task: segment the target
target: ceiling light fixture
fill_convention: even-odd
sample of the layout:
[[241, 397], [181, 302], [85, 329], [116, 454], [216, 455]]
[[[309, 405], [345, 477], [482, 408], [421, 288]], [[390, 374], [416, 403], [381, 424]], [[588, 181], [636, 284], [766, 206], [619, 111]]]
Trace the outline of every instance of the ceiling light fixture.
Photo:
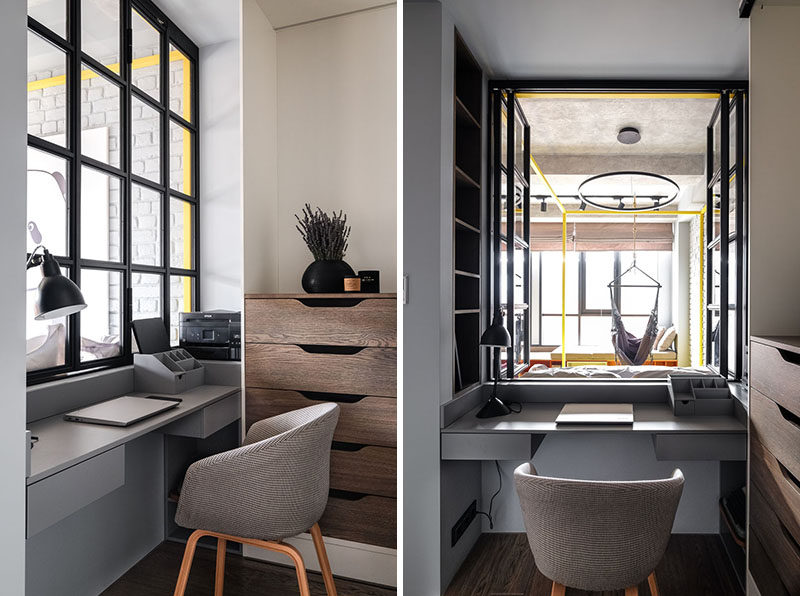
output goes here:
[[[629, 212], [646, 211], [667, 206], [675, 201], [680, 191], [680, 186], [673, 180], [665, 176], [650, 172], [634, 171], [615, 171], [592, 176], [583, 181], [578, 187], [577, 198], [596, 209], [617, 212]], [[661, 189], [657, 192], [633, 192], [633, 177], [646, 179], [646, 185], [651, 187], [657, 184], [671, 187], [672, 192]], [[620, 184], [631, 185], [631, 190], [630, 194], [618, 192]], [[642, 200], [647, 201], [643, 205]], [[630, 199], [626, 204], [626, 199]]]
[[578, 208], [582, 211], [585, 211], [587, 207], [587, 205], [585, 201], [581, 201], [580, 207]]
[[640, 132], [637, 128], [633, 127], [625, 127], [620, 129], [617, 136], [617, 140], [622, 144], [631, 145], [639, 142], [641, 138]]
[[546, 198], [543, 197], [542, 200], [540, 207], [541, 212], [547, 212], [547, 205]]

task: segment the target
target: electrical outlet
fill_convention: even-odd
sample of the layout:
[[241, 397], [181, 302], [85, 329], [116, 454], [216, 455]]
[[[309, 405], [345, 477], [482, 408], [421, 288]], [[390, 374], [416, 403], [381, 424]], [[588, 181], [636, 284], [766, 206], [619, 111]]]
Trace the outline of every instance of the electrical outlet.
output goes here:
[[473, 500], [459, 519], [454, 525], [451, 530], [451, 547], [455, 546], [455, 545], [468, 528], [477, 515], [477, 501]]

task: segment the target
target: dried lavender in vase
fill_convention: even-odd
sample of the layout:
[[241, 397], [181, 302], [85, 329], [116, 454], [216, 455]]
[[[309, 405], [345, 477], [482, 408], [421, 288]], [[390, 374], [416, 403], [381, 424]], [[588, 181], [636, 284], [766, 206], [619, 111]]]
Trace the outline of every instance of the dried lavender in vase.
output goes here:
[[301, 212], [302, 218], [296, 214], [297, 223], [296, 228], [315, 259], [304, 272], [302, 279], [302, 285], [305, 291], [311, 293], [336, 293], [343, 292], [344, 284], [344, 277], [354, 275], [354, 271], [343, 259], [348, 247], [350, 228], [347, 224], [347, 218], [342, 211], [329, 215], [319, 208], [313, 209], [307, 203]]

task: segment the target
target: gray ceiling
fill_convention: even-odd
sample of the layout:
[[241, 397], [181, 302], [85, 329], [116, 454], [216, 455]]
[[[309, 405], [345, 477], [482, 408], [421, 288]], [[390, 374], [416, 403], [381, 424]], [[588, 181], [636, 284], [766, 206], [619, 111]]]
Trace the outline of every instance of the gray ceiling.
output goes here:
[[256, 0], [274, 28], [277, 29], [317, 20], [359, 11], [395, 3], [391, 0]]
[[738, 19], [738, 0], [508, 0], [490, 2], [483, 0], [441, 0], [454, 17], [457, 26], [474, 51], [496, 77], [531, 78], [594, 78], [657, 79], [748, 78], [748, 20]]

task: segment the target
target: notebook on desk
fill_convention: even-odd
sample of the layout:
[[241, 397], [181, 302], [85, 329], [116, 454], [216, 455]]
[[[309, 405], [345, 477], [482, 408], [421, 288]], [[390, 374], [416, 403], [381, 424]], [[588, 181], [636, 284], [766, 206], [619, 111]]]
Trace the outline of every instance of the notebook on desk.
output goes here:
[[123, 396], [63, 414], [64, 420], [78, 422], [126, 427], [170, 409], [177, 407], [183, 401], [179, 398], [127, 396]]
[[617, 425], [622, 424], [633, 424], [633, 409], [632, 404], [614, 403], [610, 404], [588, 403], [572, 403], [563, 405], [560, 413], [556, 419], [556, 424], [596, 424], [600, 425], [605, 424]]

